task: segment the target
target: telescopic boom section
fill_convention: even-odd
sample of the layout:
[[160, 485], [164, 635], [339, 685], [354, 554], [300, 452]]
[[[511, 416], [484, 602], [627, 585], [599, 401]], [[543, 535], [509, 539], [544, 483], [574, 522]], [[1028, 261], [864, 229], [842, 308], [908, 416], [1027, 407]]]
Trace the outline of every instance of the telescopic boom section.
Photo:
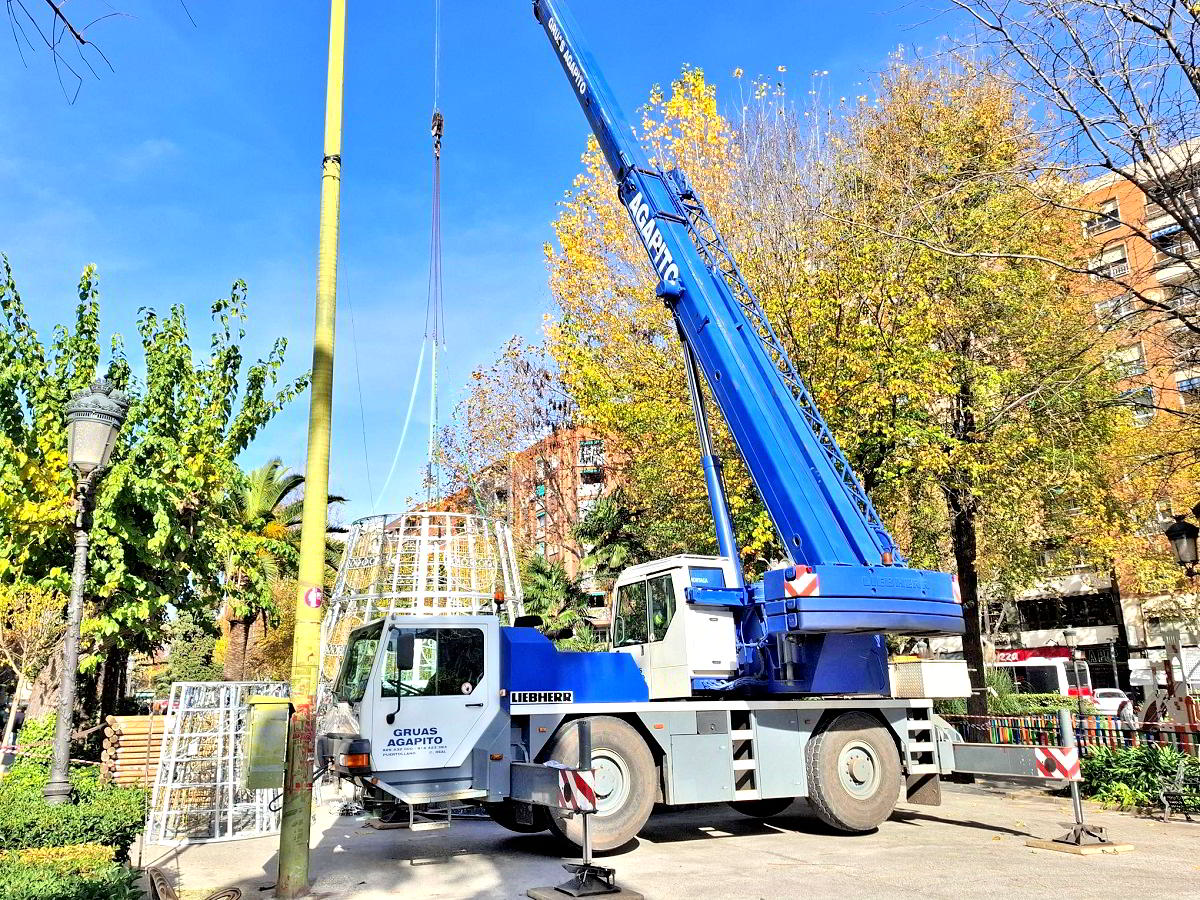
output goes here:
[[677, 172], [664, 173], [649, 162], [588, 51], [581, 45], [573, 19], [559, 2], [536, 0], [535, 13], [551, 41], [618, 183], [620, 198], [631, 217], [661, 283], [660, 292], [681, 321], [687, 339], [792, 559], [799, 564], [876, 564], [899, 561], [893, 541], [879, 519], [744, 281], [700, 202]]
[[[534, 13], [551, 42], [617, 182], [619, 198], [629, 214], [659, 280], [657, 291], [673, 312], [778, 531], [795, 565], [813, 567], [822, 581], [820, 594], [882, 601], [889, 597], [951, 604], [954, 600], [950, 575], [906, 569], [894, 543], [824, 421], [705, 208], [681, 171], [662, 171], [648, 160], [592, 57], [579, 40], [577, 24], [559, 0], [534, 0]], [[857, 628], [961, 630], [961, 614], [956, 608], [945, 621], [940, 614], [927, 621], [907, 615], [863, 620]], [[713, 504], [718, 533], [728, 514], [714, 498]], [[766, 600], [776, 593], [769, 573]], [[878, 611], [899, 611], [878, 603]]]

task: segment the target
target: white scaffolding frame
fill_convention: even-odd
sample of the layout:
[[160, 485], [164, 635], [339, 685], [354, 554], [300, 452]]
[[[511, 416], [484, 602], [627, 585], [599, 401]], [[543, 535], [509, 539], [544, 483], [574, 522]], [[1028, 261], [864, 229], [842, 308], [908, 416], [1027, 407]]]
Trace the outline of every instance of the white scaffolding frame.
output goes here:
[[249, 714], [248, 695], [288, 696], [288, 685], [280, 682], [177, 682], [172, 685], [158, 766], [146, 826], [145, 841], [160, 844], [231, 840], [278, 833], [280, 823], [278, 790], [249, 790], [244, 787], [245, 745]]
[[377, 515], [355, 521], [350, 527], [341, 564], [322, 623], [321, 646], [321, 684], [326, 689], [335, 677], [350, 630], [363, 623], [392, 613], [417, 616], [499, 614], [511, 621], [521, 614], [522, 593], [510, 527], [506, 522], [475, 514], [422, 510], [396, 515]]

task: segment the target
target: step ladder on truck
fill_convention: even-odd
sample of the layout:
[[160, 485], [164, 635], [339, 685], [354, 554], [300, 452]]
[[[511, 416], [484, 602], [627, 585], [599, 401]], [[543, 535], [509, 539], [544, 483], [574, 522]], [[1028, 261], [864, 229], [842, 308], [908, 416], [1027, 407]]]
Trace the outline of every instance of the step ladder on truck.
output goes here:
[[[563, 807], [558, 772], [579, 763], [578, 722], [589, 723], [596, 789], [591, 844], [600, 851], [624, 845], [644, 826], [654, 804], [728, 803], [749, 816], [770, 816], [803, 797], [824, 821], [845, 832], [866, 832], [885, 820], [902, 794], [916, 802], [939, 802], [939, 778], [958, 770], [1036, 776], [1034, 748], [987, 748], [984, 758], [936, 721], [930, 696], [892, 696], [885, 634], [940, 635], [964, 631], [957, 585], [951, 574], [908, 568], [685, 174], [653, 166], [637, 142], [561, 1], [535, 0], [534, 9], [614, 174], [616, 186], [659, 280], [656, 292], [672, 312], [680, 336], [720, 555], [680, 555], [632, 567], [618, 578], [613, 597], [613, 650], [606, 652], [561, 652], [526, 618], [505, 627], [497, 616], [385, 617], [351, 632], [333, 692], [334, 709], [318, 739], [319, 764], [361, 785], [370, 797], [410, 806], [469, 801], [482, 803], [495, 821], [518, 832], [554, 831], [581, 845], [584, 818]], [[699, 378], [704, 377], [791, 559], [750, 584], [742, 571]], [[965, 664], [949, 663], [955, 694], [963, 694]]]

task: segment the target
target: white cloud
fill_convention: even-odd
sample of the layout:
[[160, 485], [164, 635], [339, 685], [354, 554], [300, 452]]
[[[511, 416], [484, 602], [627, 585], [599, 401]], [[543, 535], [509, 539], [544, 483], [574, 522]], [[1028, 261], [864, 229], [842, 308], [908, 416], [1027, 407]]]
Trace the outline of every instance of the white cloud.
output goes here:
[[119, 154], [116, 159], [116, 168], [125, 175], [131, 177], [139, 175], [178, 154], [181, 150], [175, 142], [167, 138], [149, 138]]

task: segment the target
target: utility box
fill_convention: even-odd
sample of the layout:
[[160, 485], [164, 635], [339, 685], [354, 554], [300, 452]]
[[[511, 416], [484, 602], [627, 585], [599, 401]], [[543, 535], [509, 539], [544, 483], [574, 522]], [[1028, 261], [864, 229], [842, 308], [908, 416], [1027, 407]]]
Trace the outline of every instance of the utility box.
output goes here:
[[288, 730], [291, 710], [290, 698], [284, 697], [250, 695], [246, 701], [249, 707], [246, 748], [246, 763], [243, 771], [244, 787], [249, 790], [282, 789], [284, 782]]
[[971, 690], [967, 663], [962, 660], [914, 660], [893, 662], [889, 667], [891, 676], [892, 696], [903, 699], [937, 698], [965, 698], [970, 696]]

